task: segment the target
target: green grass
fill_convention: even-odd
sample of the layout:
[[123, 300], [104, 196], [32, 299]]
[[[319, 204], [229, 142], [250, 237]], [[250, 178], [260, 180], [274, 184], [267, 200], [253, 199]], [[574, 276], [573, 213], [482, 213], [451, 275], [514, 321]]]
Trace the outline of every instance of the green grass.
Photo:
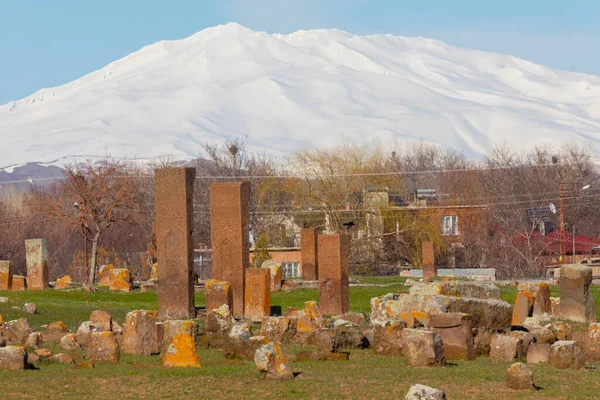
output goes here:
[[[313, 398], [351, 399], [403, 398], [411, 383], [421, 383], [445, 390], [449, 399], [539, 399], [543, 398], [572, 399], [597, 398], [600, 391], [600, 370], [571, 371], [555, 369], [546, 365], [530, 365], [536, 384], [543, 389], [538, 391], [515, 392], [504, 388], [504, 374], [510, 363], [494, 363], [484, 356], [474, 361], [453, 363], [444, 368], [406, 368], [403, 358], [377, 356], [371, 350], [354, 350], [347, 362], [292, 362], [291, 367], [299, 374], [294, 381], [278, 382], [262, 380], [253, 363], [236, 360], [226, 360], [219, 350], [198, 350], [202, 369], [166, 369], [161, 367], [159, 356], [141, 357], [123, 355], [119, 365], [97, 364], [95, 369], [77, 369], [70, 365], [44, 364], [36, 371], [0, 371], [0, 399], [45, 398], [75, 399], [144, 398], [186, 399], [193, 398]], [[96, 309], [108, 310], [119, 323], [123, 323], [126, 312], [136, 309], [156, 309], [157, 299], [155, 292], [114, 293], [102, 290], [89, 294], [81, 290], [63, 291], [48, 290], [41, 292], [0, 292], [0, 296], [9, 296], [10, 304], [0, 304], [0, 314], [5, 320], [26, 317], [34, 329], [53, 321], [64, 320], [73, 331]], [[373, 297], [404, 289], [404, 279], [391, 277], [375, 278], [360, 278], [361, 283], [393, 285], [388, 287], [350, 287], [351, 311], [370, 312], [369, 300]], [[305, 301], [318, 299], [318, 290], [305, 289], [291, 292], [273, 293], [272, 304], [287, 307], [302, 307]], [[11, 308], [27, 302], [36, 302], [39, 314], [29, 315]], [[502, 287], [503, 299], [513, 303], [516, 293], [516, 287]], [[285, 351], [292, 360], [296, 351], [311, 349], [286, 346]], [[599, 311], [600, 289], [593, 286], [592, 291]], [[196, 293], [196, 306], [204, 305], [203, 293]], [[551, 287], [552, 295], [558, 295], [558, 288]], [[84, 354], [75, 352], [78, 357]], [[597, 363], [590, 365], [600, 367]]]

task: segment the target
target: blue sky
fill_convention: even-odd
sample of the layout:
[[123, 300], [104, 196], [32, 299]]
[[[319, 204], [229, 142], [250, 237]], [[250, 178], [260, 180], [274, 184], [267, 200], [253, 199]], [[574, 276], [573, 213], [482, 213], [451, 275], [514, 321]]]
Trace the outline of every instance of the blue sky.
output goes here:
[[336, 28], [357, 34], [382, 33], [436, 38], [455, 45], [510, 54], [552, 67], [600, 75], [600, 0], [506, 0], [500, 1], [476, 0], [303, 0], [106, 0], [98, 1], [76, 0], [0, 0], [0, 104], [24, 97], [41, 88], [64, 84], [158, 40], [183, 38], [207, 27], [234, 21], [255, 30], [286, 33], [300, 29]]

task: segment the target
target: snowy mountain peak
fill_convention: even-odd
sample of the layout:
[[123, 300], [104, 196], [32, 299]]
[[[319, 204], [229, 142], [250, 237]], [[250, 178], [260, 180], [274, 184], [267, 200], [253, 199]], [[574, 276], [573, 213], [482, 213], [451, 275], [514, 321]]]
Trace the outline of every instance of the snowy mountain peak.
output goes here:
[[51, 162], [77, 156], [151, 157], [169, 154], [185, 157], [196, 157], [206, 142], [215, 142], [227, 135], [250, 135], [251, 149], [281, 156], [301, 147], [336, 146], [345, 139], [367, 144], [377, 140], [387, 143], [421, 141], [457, 148], [474, 157], [490, 150], [495, 143], [511, 143], [522, 148], [545, 143], [559, 145], [567, 141], [587, 141], [593, 144], [600, 142], [600, 77], [558, 71], [510, 56], [454, 47], [438, 40], [382, 35], [358, 36], [334, 29], [301, 31], [285, 35], [253, 31], [234, 22], [202, 30], [186, 39], [154, 43], [64, 86], [41, 90], [23, 99], [0, 106], [0, 136], [3, 140], [3, 165], [20, 164], [30, 161]]

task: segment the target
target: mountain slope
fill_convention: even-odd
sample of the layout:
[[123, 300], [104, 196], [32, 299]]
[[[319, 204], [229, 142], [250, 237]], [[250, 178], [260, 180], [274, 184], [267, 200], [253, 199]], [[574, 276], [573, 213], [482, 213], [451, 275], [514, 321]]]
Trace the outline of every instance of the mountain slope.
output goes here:
[[335, 146], [347, 138], [356, 143], [422, 141], [454, 147], [473, 157], [485, 152], [495, 144], [507, 142], [522, 147], [545, 143], [559, 144], [574, 140], [600, 143], [600, 77], [554, 70], [509, 56], [458, 48], [430, 39], [397, 37], [389, 35], [355, 36], [336, 30], [301, 31], [287, 35], [256, 32], [232, 23], [204, 30], [183, 40], [158, 42], [63, 86], [41, 90], [26, 98], [0, 106], [0, 137], [2, 141], [3, 166], [31, 161], [48, 163], [75, 156], [153, 157], [161, 155], [196, 156], [206, 142], [213, 142], [226, 135], [238, 136], [249, 133], [251, 149], [281, 155], [305, 146]]

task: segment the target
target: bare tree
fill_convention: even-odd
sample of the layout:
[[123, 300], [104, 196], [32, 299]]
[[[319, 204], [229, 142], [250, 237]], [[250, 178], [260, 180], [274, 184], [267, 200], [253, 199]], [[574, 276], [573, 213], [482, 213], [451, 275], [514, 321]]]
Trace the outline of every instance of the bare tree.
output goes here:
[[48, 190], [35, 190], [30, 193], [29, 204], [31, 209], [49, 217], [63, 220], [71, 224], [80, 235], [84, 237], [85, 246], [89, 240], [92, 244], [91, 253], [89, 257], [88, 284], [94, 284], [95, 277], [97, 252], [99, 244], [104, 233], [115, 224], [134, 222], [138, 209], [133, 193], [133, 184], [131, 179], [123, 174], [123, 167], [122, 163], [106, 158], [102, 163], [95, 164], [89, 161], [82, 165], [72, 164], [65, 167], [65, 179], [56, 183]]

